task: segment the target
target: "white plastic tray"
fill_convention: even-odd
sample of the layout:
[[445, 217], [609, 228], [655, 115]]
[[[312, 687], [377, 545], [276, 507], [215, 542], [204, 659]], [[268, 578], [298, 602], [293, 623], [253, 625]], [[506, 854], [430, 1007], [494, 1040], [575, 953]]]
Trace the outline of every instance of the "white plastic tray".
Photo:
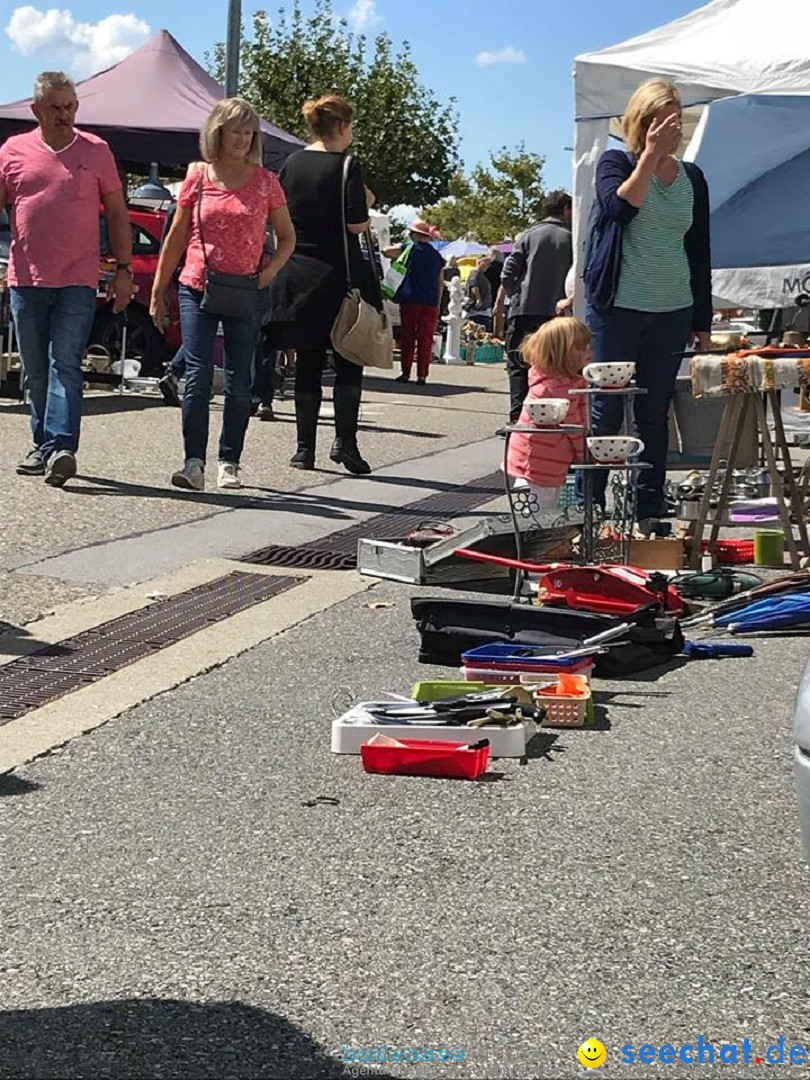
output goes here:
[[389, 707], [395, 703], [390, 700], [383, 703], [360, 703], [332, 722], [331, 751], [338, 754], [360, 754], [360, 746], [374, 735], [381, 733], [391, 737], [473, 743], [485, 738], [490, 739], [490, 757], [523, 757], [528, 742], [539, 729], [533, 721], [525, 721], [512, 727], [504, 728], [492, 725], [474, 728], [463, 726], [436, 725], [382, 724], [375, 722], [366, 710], [370, 707]]

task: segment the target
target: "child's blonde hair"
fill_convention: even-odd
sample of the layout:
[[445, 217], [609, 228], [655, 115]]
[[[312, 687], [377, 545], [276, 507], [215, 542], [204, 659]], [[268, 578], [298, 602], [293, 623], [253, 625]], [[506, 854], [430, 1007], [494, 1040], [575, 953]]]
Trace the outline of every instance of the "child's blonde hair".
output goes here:
[[570, 317], [556, 317], [547, 322], [522, 342], [521, 351], [525, 363], [551, 376], [564, 376], [575, 377], [581, 374], [576, 354], [589, 347], [591, 336], [588, 327], [580, 320]]

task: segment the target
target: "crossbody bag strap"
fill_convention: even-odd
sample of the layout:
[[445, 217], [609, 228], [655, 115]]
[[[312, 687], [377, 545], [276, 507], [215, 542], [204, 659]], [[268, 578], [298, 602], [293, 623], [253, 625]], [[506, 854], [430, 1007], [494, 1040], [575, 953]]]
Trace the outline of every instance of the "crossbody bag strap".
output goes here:
[[351, 291], [351, 277], [349, 255], [347, 221], [347, 210], [348, 182], [349, 172], [353, 160], [352, 155], [346, 155], [343, 165], [341, 187], [341, 213], [343, 244], [344, 250], [346, 285], [347, 291]]
[[198, 220], [198, 228], [206, 272], [208, 271], [208, 262], [204, 239], [202, 220], [202, 208], [203, 192], [204, 174], [207, 169], [207, 164], [203, 168], [198, 171], [198, 200], [197, 204]]

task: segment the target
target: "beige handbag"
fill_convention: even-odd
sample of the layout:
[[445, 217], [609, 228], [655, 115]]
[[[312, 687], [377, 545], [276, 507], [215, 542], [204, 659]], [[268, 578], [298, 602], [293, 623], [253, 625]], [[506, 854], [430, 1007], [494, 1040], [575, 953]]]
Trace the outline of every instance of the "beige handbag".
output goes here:
[[342, 186], [342, 206], [344, 249], [346, 272], [347, 292], [331, 330], [331, 343], [336, 352], [357, 365], [386, 369], [393, 368], [393, 334], [387, 316], [365, 300], [358, 289], [352, 288], [351, 281], [346, 218], [347, 180], [352, 158], [347, 154], [344, 163]]

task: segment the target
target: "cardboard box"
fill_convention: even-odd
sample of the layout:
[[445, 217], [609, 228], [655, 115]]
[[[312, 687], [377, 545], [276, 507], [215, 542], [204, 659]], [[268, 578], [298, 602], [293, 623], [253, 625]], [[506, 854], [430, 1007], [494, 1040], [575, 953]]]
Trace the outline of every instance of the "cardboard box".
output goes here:
[[683, 570], [685, 561], [685, 544], [683, 539], [677, 538], [665, 538], [655, 539], [632, 539], [630, 543], [629, 558], [630, 565], [641, 569], [656, 570]]

